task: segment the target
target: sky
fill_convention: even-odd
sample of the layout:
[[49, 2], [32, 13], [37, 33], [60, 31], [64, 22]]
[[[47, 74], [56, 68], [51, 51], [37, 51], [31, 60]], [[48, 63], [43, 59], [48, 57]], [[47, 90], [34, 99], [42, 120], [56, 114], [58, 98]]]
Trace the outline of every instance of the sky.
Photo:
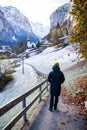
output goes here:
[[52, 13], [54, 11], [60, 6], [64, 4], [69, 2], [69, 0], [0, 0], [0, 6], [4, 7], [5, 6], [11, 6], [18, 7], [16, 8], [22, 12], [20, 13], [22, 13], [29, 19], [30, 23], [31, 21], [35, 23], [36, 22], [42, 23], [44, 26], [50, 26], [50, 19], [49, 21], [50, 16]]

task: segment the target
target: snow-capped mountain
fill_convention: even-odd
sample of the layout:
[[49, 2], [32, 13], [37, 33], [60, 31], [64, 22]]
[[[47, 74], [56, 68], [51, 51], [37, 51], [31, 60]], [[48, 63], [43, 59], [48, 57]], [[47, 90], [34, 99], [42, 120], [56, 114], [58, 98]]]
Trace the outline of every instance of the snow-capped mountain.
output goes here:
[[37, 23], [30, 22], [32, 29], [32, 30], [38, 37], [42, 38], [48, 34], [49, 32], [49, 27], [44, 26], [40, 23], [36, 22]]
[[27, 17], [26, 19], [26, 15], [25, 17], [17, 8], [10, 6], [6, 6], [8, 7], [0, 7], [0, 27], [1, 25], [0, 30], [0, 44], [4, 44], [3, 43], [7, 45], [8, 43], [8, 45], [11, 44], [16, 44], [20, 41], [25, 40], [26, 42], [28, 37], [30, 38], [30, 42], [37, 42], [39, 39], [34, 33], [32, 30], [30, 23], [28, 19]]
[[[27, 17], [22, 14], [16, 7], [8, 6], [6, 7], [1, 8], [2, 13], [3, 12], [5, 17], [8, 21], [13, 27], [17, 27], [18, 26], [27, 31], [30, 31], [31, 33], [32, 29], [30, 23]], [[25, 23], [25, 24], [24, 25], [24, 23]]]

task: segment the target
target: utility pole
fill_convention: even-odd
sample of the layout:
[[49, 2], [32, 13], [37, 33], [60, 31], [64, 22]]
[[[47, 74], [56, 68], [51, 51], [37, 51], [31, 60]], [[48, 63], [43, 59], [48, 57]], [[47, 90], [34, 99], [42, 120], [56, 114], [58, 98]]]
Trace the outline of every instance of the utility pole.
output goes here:
[[[22, 57], [22, 74], [24, 74], [24, 57], [22, 55], [21, 59]], [[30, 40], [28, 35], [27, 40], [27, 46], [31, 45], [30, 44]]]
[[22, 74], [24, 74], [24, 57], [22, 55]]

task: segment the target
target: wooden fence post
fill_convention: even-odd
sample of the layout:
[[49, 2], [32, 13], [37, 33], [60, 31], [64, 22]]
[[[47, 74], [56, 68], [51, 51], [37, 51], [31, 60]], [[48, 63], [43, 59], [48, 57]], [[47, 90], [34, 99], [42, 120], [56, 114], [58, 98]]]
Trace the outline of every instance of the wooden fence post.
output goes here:
[[[22, 105], [24, 109], [26, 106], [26, 100], [25, 98], [22, 102]], [[23, 118], [24, 124], [27, 120], [27, 118], [26, 113], [24, 113]]]
[[[40, 94], [39, 102], [41, 102], [42, 98], [42, 94]], [[42, 86], [39, 87], [39, 92], [41, 92], [42, 88]]]
[[46, 89], [48, 93], [48, 81], [45, 83], [47, 84], [47, 88]]

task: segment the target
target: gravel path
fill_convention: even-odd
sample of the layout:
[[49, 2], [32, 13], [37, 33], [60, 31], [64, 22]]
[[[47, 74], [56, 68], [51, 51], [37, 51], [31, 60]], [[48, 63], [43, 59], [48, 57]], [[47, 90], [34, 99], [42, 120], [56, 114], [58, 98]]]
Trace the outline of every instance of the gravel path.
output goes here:
[[86, 130], [85, 125], [85, 121], [83, 119], [84, 117], [78, 114], [79, 112], [79, 111], [76, 107], [72, 105], [72, 106], [65, 104], [64, 105], [60, 96], [59, 102], [58, 109], [59, 107], [59, 112], [54, 111], [52, 112], [51, 112], [48, 110], [49, 106], [49, 97], [46, 101], [44, 105], [36, 118], [32, 126], [31, 125], [31, 129], [30, 127], [29, 129], [28, 126], [26, 130]]

